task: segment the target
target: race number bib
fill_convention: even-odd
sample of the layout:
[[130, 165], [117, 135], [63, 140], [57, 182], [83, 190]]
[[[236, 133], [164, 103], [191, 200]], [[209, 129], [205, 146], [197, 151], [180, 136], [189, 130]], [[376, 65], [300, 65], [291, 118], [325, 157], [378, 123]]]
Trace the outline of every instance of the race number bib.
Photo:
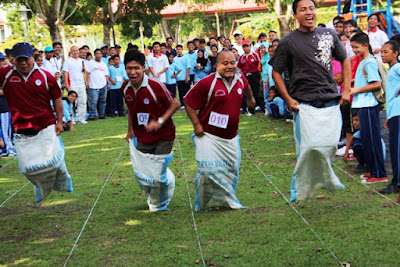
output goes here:
[[216, 127], [226, 129], [228, 124], [229, 119], [229, 115], [220, 114], [212, 111], [210, 115], [208, 124]]
[[149, 117], [149, 113], [137, 113], [138, 126], [139, 125], [147, 125], [148, 123]]
[[116, 81], [119, 82], [123, 82], [123, 77], [121, 76], [116, 76]]

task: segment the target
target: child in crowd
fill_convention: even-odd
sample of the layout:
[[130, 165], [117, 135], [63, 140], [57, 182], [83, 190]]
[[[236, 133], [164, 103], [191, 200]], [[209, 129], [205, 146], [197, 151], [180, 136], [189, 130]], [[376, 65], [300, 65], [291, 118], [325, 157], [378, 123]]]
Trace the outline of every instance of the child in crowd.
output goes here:
[[384, 127], [389, 130], [389, 140], [391, 160], [393, 174], [393, 178], [390, 184], [380, 192], [384, 194], [395, 193], [400, 193], [400, 175], [399, 171], [400, 163], [400, 90], [400, 65], [399, 61], [400, 45], [396, 41], [392, 40], [385, 43], [382, 49], [382, 58], [383, 62], [389, 64], [390, 68], [387, 74], [386, 81], [386, 105], [387, 119], [385, 122]]
[[0, 52], [0, 68], [2, 68], [6, 66], [7, 62], [6, 60], [7, 58], [4, 54]]
[[87, 52], [86, 59], [87, 61], [91, 61], [93, 59], [93, 55], [89, 52], [88, 54]]
[[115, 112], [117, 111], [119, 116], [125, 116], [124, 109], [123, 96], [120, 89], [124, 81], [129, 80], [124, 67], [120, 60], [120, 55], [116, 54], [110, 58], [113, 60], [113, 65], [109, 67], [110, 77], [109, 79], [111, 84], [109, 93], [110, 97], [110, 116], [115, 118]]
[[36, 54], [35, 56], [34, 54], [34, 60], [37, 65], [41, 68], [42, 68], [43, 64], [43, 58], [40, 54]]
[[286, 118], [286, 109], [284, 100], [280, 96], [275, 86], [273, 86], [269, 89], [268, 106], [267, 104], [268, 111], [270, 115], [273, 119]]
[[352, 109], [357, 109], [359, 121], [361, 141], [363, 145], [366, 164], [370, 172], [362, 177], [365, 178], [361, 183], [370, 184], [384, 182], [388, 181], [385, 169], [384, 162], [383, 152], [381, 144], [381, 135], [379, 121], [379, 112], [380, 106], [373, 93], [373, 91], [380, 89], [381, 85], [381, 78], [378, 69], [378, 64], [376, 58], [372, 57], [372, 52], [370, 48], [368, 35], [364, 33], [358, 33], [351, 38], [351, 45], [355, 54], [363, 58], [357, 69], [354, 87], [350, 90], [354, 96], [352, 104]]
[[172, 54], [168, 54], [168, 60], [170, 65], [169, 66], [166, 72], [166, 86], [173, 96], [174, 97], [176, 97], [176, 78], [181, 71], [181, 70], [174, 61], [174, 55]]
[[270, 65], [269, 66], [268, 62], [270, 58], [269, 51], [269, 44], [266, 42], [262, 42], [259, 48], [261, 60], [260, 64], [261, 66], [261, 72], [262, 84], [263, 92], [265, 107], [265, 115], [267, 115], [267, 107], [269, 94], [268, 91], [268, 80], [269, 76], [268, 73]]
[[204, 50], [198, 50], [197, 55], [196, 64], [194, 67], [194, 83], [196, 83], [203, 78], [207, 76], [211, 68], [208, 60], [205, 56], [204, 54]]
[[62, 99], [63, 109], [63, 127], [64, 131], [75, 131], [73, 124], [73, 112], [75, 109], [75, 102], [78, 96], [78, 95], [75, 91], [71, 90], [70, 90], [67, 97], [63, 97]]

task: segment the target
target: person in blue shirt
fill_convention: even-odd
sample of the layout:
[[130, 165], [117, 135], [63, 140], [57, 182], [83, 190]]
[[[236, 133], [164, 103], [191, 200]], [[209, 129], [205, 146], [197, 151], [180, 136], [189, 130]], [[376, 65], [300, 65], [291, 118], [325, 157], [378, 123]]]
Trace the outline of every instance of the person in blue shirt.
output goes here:
[[363, 59], [360, 63], [357, 69], [355, 78], [354, 87], [350, 90], [354, 96], [352, 104], [352, 109], [357, 109], [359, 120], [360, 134], [363, 145], [366, 164], [370, 172], [363, 176], [362, 184], [370, 184], [384, 182], [388, 181], [384, 163], [383, 151], [381, 144], [381, 131], [379, 121], [379, 114], [380, 106], [373, 93], [373, 91], [380, 89], [381, 85], [381, 79], [376, 58], [372, 56], [368, 35], [364, 33], [358, 33], [351, 38], [351, 45], [355, 54]]
[[391, 160], [393, 174], [393, 178], [390, 184], [385, 188], [380, 191], [381, 194], [400, 193], [400, 175], [399, 171], [400, 167], [400, 64], [399, 62], [400, 44], [393, 40], [385, 43], [381, 50], [383, 62], [389, 64], [390, 68], [387, 74], [386, 81], [386, 107], [387, 119], [385, 122], [384, 127], [389, 130], [389, 141]]
[[167, 89], [171, 92], [174, 97], [176, 96], [176, 78], [181, 71], [181, 70], [174, 61], [174, 56], [172, 53], [168, 55], [169, 67], [166, 72], [166, 85]]
[[[262, 82], [263, 92], [265, 107], [265, 115], [269, 115], [268, 111], [269, 85], [268, 87], [269, 68], [271, 68], [271, 75], [272, 73], [272, 68], [268, 63], [268, 62], [270, 58], [269, 52], [269, 47], [268, 43], [264, 42], [263, 41], [260, 45], [261, 68], [261, 74]], [[271, 51], [273, 53], [272, 48]]]
[[202, 79], [202, 78], [206, 77], [211, 69], [211, 67], [210, 63], [206, 57], [205, 56], [204, 50], [198, 50], [197, 55], [196, 64], [194, 67], [194, 83], [196, 83]]
[[191, 67], [190, 63], [189, 58], [183, 55], [183, 49], [182, 45], [177, 45], [176, 48], [177, 55], [174, 59], [174, 62], [179, 69], [181, 70], [176, 77], [176, 80], [178, 88], [179, 96], [181, 107], [181, 109], [184, 109], [184, 102], [183, 98], [186, 94], [188, 90], [189, 78], [190, 71]]
[[109, 79], [111, 84], [110, 91], [110, 111], [111, 117], [115, 117], [116, 110], [120, 116], [125, 116], [124, 110], [123, 97], [120, 89], [124, 81], [129, 80], [123, 64], [120, 63], [120, 56], [117, 54], [112, 57], [113, 65], [109, 67], [110, 78]]
[[190, 79], [190, 83], [187, 84], [186, 92], [190, 89], [190, 85], [194, 83], [194, 78], [195, 70], [194, 68], [197, 63], [197, 54], [195, 51], [195, 46], [193, 41], [189, 41], [188, 43], [187, 41], [187, 47], [189, 51], [187, 53], [186, 52], [184, 56], [188, 58], [190, 66], [190, 70], [189, 75]]
[[73, 116], [74, 104], [78, 96], [78, 95], [75, 91], [71, 90], [70, 90], [67, 97], [63, 97], [62, 99], [63, 109], [63, 127], [64, 131], [75, 131], [73, 124]]

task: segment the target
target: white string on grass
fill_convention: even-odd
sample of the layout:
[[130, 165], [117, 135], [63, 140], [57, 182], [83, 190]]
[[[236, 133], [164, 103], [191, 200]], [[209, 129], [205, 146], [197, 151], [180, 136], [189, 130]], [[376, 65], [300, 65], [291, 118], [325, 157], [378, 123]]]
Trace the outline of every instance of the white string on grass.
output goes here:
[[104, 183], [87, 217], [75, 241], [68, 256], [65, 261], [63, 266], [65, 267], [66, 266], [74, 251], [80, 238], [83, 233], [90, 218], [96, 206], [105, 187], [109, 179], [112, 175], [128, 143], [126, 142], [121, 151], [118, 157]]
[[[28, 181], [17, 190], [9, 197], [0, 204], [0, 208], [19, 192], [27, 185], [31, 182], [29, 181]], [[76, 143], [80, 141], [92, 131], [94, 129], [90, 129], [86, 134], [82, 136], [71, 145], [71, 147], [75, 145]], [[3, 167], [0, 170], [1, 171], [3, 169], [17, 158], [15, 158], [9, 162]], [[65, 152], [65, 153], [69, 151], [72, 148], [68, 148]]]
[[301, 214], [292, 204], [280, 190], [272, 181], [270, 178], [274, 176], [270, 175], [266, 175], [261, 169], [250, 157], [246, 151], [242, 149], [242, 150], [246, 155], [249, 160], [253, 163], [260, 172], [279, 193], [284, 199], [287, 203], [296, 213], [303, 221], [311, 231], [323, 245], [329, 252], [332, 256], [340, 265], [341, 266], [343, 266], [341, 261], [339, 259], [317, 233], [310, 225], [308, 222]]
[[6, 163], [5, 165], [0, 168], [0, 171], [7, 167], [7, 166], [13, 162], [18, 158], [16, 156], [15, 158]]
[[[333, 166], [334, 166], [344, 173], [348, 175], [359, 184], [360, 184], [369, 189], [374, 191], [376, 194], [388, 200], [397, 206], [399, 206], [400, 208], [400, 204], [396, 202], [392, 199], [381, 193], [372, 188], [366, 184], [361, 183], [361, 181], [345, 170], [341, 168], [336, 164], [333, 162], [331, 162]], [[278, 126], [276, 126], [280, 132], [281, 132], [290, 137], [292, 137], [291, 135], [287, 133]], [[273, 124], [275, 124], [274, 121]]]
[[203, 253], [199, 235], [197, 225], [195, 219], [191, 196], [189, 188], [188, 177], [185, 170], [185, 165], [182, 153], [180, 141], [179, 137], [177, 138], [180, 155], [182, 166], [183, 171], [185, 179], [187, 192], [190, 206], [191, 210], [191, 212], [194, 228], [195, 231], [198, 244], [198, 245], [200, 252], [201, 259], [204, 267], [206, 266]]

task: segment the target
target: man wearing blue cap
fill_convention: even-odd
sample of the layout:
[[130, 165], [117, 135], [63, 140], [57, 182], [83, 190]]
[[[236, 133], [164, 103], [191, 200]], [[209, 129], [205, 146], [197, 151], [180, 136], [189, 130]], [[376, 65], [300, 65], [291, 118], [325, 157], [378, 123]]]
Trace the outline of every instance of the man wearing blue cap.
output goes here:
[[[65, 152], [60, 139], [57, 137], [63, 130], [62, 118], [63, 118], [62, 92], [55, 79], [50, 73], [38, 67], [33, 58], [33, 51], [32, 46], [28, 43], [19, 43], [13, 46], [12, 53], [14, 60], [14, 67], [8, 67], [0, 69], [0, 81], [1, 91], [4, 95], [7, 101], [12, 120], [12, 124], [16, 132], [15, 139], [15, 144], [21, 171], [35, 186], [36, 201], [40, 202], [53, 188], [60, 191], [65, 191], [72, 192], [72, 187], [71, 180], [65, 165], [64, 156]], [[53, 101], [54, 111], [50, 103], [51, 99]], [[53, 116], [55, 111], [57, 119]]]
[[54, 51], [52, 46], [48, 46], [44, 48], [45, 57], [43, 61], [43, 68], [46, 70], [55, 77], [55, 78], [57, 81], [60, 77], [60, 73], [52, 63], [53, 59], [53, 53]]

